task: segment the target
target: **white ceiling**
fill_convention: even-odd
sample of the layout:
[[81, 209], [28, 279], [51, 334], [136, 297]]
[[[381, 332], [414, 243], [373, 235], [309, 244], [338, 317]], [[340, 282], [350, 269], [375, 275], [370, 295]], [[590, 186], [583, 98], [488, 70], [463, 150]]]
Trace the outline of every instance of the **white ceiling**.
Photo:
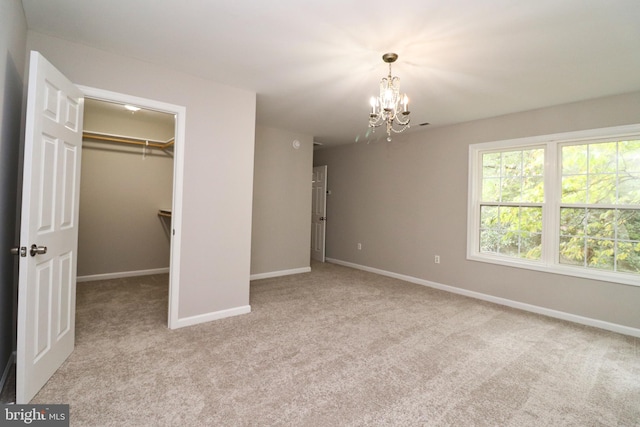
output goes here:
[[[388, 73], [380, 55], [393, 51], [400, 56], [392, 71], [402, 79], [402, 89], [409, 94], [413, 129], [425, 121], [437, 126], [610, 95], [640, 90], [640, 0], [406, 0], [393, 2], [334, 0], [276, 0], [260, 2], [253, 0], [22, 0], [29, 29], [176, 69], [214, 81], [257, 92], [257, 123], [313, 135], [316, 140], [327, 145], [366, 140], [370, 96], [376, 92], [380, 78]], [[382, 137], [381, 129], [373, 136]]]

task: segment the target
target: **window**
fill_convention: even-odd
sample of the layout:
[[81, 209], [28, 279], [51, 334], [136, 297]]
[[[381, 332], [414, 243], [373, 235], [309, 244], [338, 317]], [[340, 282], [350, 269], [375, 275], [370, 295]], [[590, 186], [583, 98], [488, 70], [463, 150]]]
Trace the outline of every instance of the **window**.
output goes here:
[[640, 140], [623, 140], [561, 146], [561, 179], [559, 263], [615, 271], [640, 274]]
[[481, 144], [470, 145], [468, 252], [469, 259], [630, 284], [640, 285], [640, 125]]

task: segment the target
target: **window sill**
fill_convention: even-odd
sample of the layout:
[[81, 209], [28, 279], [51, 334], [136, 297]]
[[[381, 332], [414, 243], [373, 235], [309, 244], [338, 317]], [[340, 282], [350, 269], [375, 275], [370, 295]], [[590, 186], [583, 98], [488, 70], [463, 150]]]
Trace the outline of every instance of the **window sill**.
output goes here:
[[481, 254], [476, 253], [467, 255], [467, 260], [495, 264], [510, 267], [528, 269], [548, 273], [589, 279], [609, 282], [626, 285], [636, 286], [640, 286], [640, 276], [633, 274], [608, 272], [603, 270], [580, 268], [554, 264], [546, 264], [542, 262], [536, 262], [524, 260], [507, 258], [498, 256]]

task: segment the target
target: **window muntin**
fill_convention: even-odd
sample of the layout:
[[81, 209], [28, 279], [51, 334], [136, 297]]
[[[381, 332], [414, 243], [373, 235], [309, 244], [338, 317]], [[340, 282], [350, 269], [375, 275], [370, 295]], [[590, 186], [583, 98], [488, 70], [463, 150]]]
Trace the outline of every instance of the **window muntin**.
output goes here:
[[537, 270], [636, 285], [640, 285], [640, 125], [625, 126], [470, 145], [468, 259]]

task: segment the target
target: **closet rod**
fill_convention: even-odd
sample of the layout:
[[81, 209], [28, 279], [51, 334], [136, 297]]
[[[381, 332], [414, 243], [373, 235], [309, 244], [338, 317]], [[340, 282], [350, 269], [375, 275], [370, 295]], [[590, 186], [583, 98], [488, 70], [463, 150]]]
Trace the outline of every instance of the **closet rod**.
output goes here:
[[147, 140], [140, 138], [129, 137], [112, 135], [95, 132], [87, 131], [83, 131], [83, 138], [112, 142], [128, 144], [145, 146], [163, 149], [167, 149], [175, 143], [174, 139], [171, 139], [165, 142], [161, 142], [157, 141]]

